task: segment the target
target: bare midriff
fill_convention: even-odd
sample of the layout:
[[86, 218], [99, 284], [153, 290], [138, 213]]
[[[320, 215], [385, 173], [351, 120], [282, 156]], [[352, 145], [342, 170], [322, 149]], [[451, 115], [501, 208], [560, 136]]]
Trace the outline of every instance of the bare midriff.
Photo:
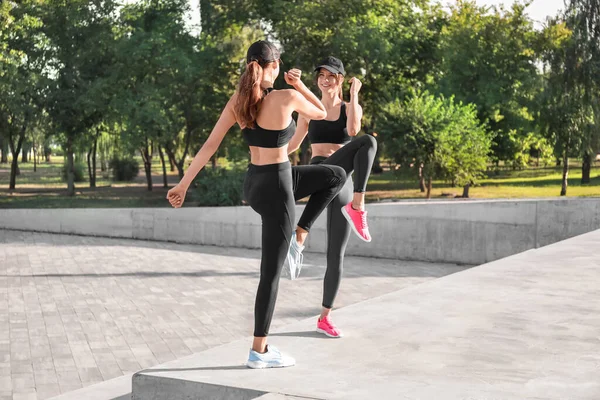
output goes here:
[[276, 164], [285, 162], [289, 161], [288, 155], [287, 153], [288, 149], [287, 145], [277, 148], [268, 148], [252, 146], [249, 146], [251, 155], [251, 163], [254, 165], [263, 165]]
[[312, 157], [322, 156], [320, 157], [329, 157], [338, 150], [343, 147], [343, 144], [327, 143], [316, 143], [312, 144], [311, 143]]

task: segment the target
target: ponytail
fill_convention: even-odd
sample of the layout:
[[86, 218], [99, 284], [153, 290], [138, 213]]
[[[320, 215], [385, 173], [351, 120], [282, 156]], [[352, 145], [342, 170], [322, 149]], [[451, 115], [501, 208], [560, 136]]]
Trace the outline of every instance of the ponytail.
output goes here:
[[263, 69], [257, 61], [251, 61], [246, 65], [246, 69], [240, 78], [237, 101], [234, 107], [234, 111], [236, 115], [239, 125], [243, 128], [254, 128], [256, 120], [264, 94], [261, 84], [263, 77]]

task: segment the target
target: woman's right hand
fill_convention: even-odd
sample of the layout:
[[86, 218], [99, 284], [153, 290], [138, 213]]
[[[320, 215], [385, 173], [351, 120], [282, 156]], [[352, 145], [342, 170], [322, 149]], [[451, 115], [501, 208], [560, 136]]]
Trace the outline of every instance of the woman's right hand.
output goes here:
[[301, 79], [301, 70], [294, 68], [284, 73], [285, 82], [294, 87], [295, 87], [303, 83]]
[[188, 189], [179, 184], [169, 190], [166, 197], [174, 208], [179, 208], [183, 205], [187, 190]]

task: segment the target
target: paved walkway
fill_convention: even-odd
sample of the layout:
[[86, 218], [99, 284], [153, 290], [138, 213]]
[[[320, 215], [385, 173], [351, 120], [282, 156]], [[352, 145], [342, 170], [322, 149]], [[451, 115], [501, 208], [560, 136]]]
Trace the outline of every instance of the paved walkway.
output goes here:
[[[180, 245], [169, 243], [122, 240], [0, 230], [0, 400], [43, 399], [189, 355], [248, 335], [252, 332], [254, 296], [258, 280], [259, 252], [255, 250]], [[342, 287], [336, 304], [339, 308], [465, 269], [461, 266], [353, 257], [348, 257]], [[282, 279], [272, 329], [276, 329], [319, 313], [324, 267], [324, 255], [308, 254], [301, 279], [293, 282]]]
[[341, 340], [328, 340], [316, 334], [311, 319], [288, 325], [273, 335], [281, 349], [297, 359], [294, 367], [260, 371], [250, 370], [243, 365], [247, 351], [247, 339], [237, 341], [135, 374], [132, 380], [133, 400], [239, 399], [336, 400], [600, 400], [600, 259], [598, 252], [600, 230], [548, 246], [522, 253], [343, 308], [336, 313], [336, 321], [344, 327], [346, 336]]

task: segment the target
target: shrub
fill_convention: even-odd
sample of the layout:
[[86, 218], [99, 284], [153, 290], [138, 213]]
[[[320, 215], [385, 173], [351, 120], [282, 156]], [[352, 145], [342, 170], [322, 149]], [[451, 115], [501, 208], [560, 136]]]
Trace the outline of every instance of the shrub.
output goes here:
[[116, 157], [111, 160], [109, 165], [113, 172], [113, 176], [115, 181], [130, 181], [134, 179], [139, 173], [139, 165], [135, 159], [131, 158], [120, 158]]
[[237, 206], [242, 205], [243, 195], [243, 185], [245, 174], [245, 170], [241, 168], [228, 169], [220, 168], [208, 168], [202, 170], [195, 181], [197, 186], [191, 194], [194, 201], [200, 206]]
[[[87, 166], [83, 162], [79, 161], [74, 161], [74, 182], [83, 182], [85, 179], [85, 173]], [[61, 176], [64, 181], [68, 180], [67, 172], [68, 166], [68, 161], [65, 160], [61, 169]]]

